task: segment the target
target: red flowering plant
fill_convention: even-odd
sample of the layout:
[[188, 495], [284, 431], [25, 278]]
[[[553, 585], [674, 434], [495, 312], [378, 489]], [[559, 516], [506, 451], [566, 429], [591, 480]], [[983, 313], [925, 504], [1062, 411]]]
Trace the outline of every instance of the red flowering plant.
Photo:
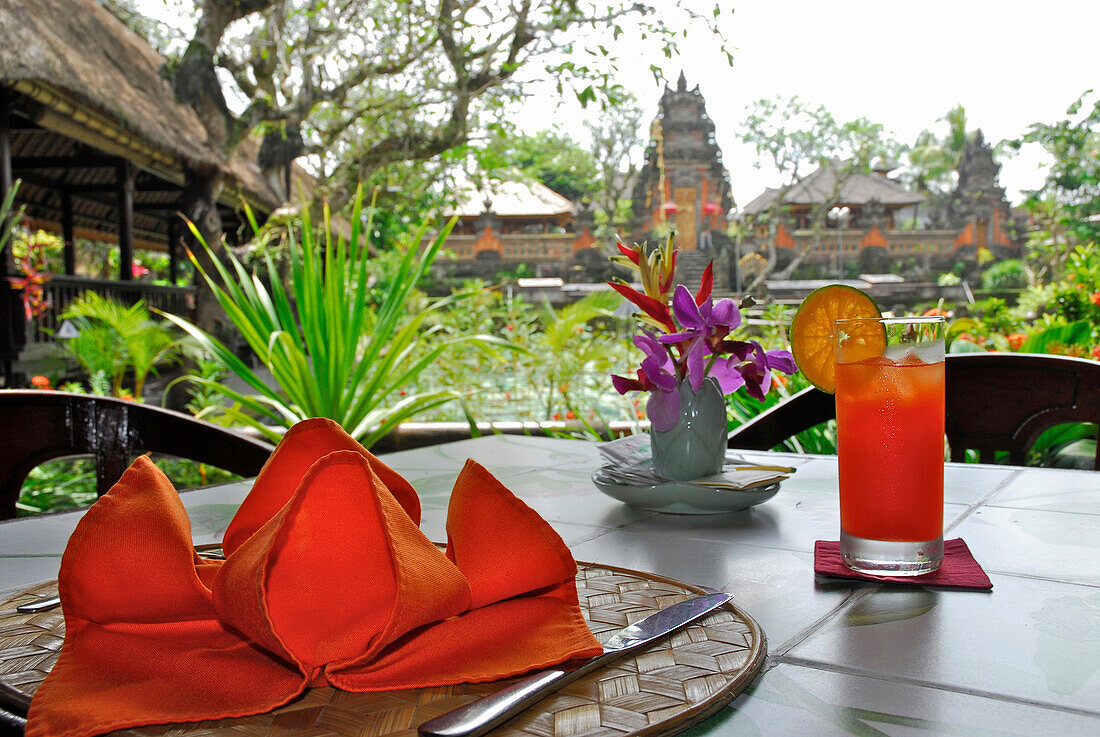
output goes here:
[[[33, 234], [23, 216], [23, 208], [14, 208], [14, 201], [22, 181], [17, 179], [9, 189], [0, 207], [0, 252], [12, 241], [15, 265], [22, 276], [12, 276], [6, 277], [12, 288], [21, 291], [26, 319], [31, 320], [43, 314], [49, 306], [44, 287], [49, 278], [47, 248], [53, 245], [49, 235], [40, 230]], [[13, 236], [25, 230], [28, 234], [17, 244]]]
[[[22, 277], [8, 276], [7, 280], [13, 288], [22, 291], [27, 321], [31, 319], [46, 308], [42, 286], [46, 279], [35, 267], [44, 262], [44, 256], [39, 253], [37, 259], [33, 258], [34, 254], [29, 248], [25, 257], [15, 257], [16, 266], [24, 273]], [[13, 237], [23, 219], [23, 208], [14, 209], [14, 200], [22, 181], [17, 179], [9, 189], [0, 207], [0, 253], [4, 250]]]
[[50, 306], [45, 289], [45, 284], [50, 278], [47, 249], [52, 245], [48, 235], [41, 231], [28, 236], [25, 241], [25, 252], [15, 257], [15, 264], [22, 276], [8, 278], [13, 288], [22, 292], [25, 315], [28, 321], [44, 314]]
[[637, 290], [620, 278], [607, 283], [641, 310], [636, 314], [642, 324], [632, 341], [645, 355], [635, 377], [612, 376], [613, 385], [621, 395], [634, 390], [649, 392], [646, 409], [653, 428], [660, 431], [671, 429], [678, 421], [680, 410], [678, 385], [686, 379], [696, 393], [706, 378], [714, 378], [723, 394], [728, 395], [743, 387], [749, 395], [762, 401], [772, 385], [772, 372], [794, 373], [797, 369], [791, 354], [784, 350], [765, 350], [756, 340], [740, 340], [730, 337], [742, 324], [740, 308], [729, 298], [713, 300], [713, 270], [709, 263], [694, 296], [685, 285], [674, 285], [676, 252], [669, 237], [665, 245], [647, 252], [644, 246], [618, 244], [619, 253], [611, 260], [639, 272], [642, 290]]

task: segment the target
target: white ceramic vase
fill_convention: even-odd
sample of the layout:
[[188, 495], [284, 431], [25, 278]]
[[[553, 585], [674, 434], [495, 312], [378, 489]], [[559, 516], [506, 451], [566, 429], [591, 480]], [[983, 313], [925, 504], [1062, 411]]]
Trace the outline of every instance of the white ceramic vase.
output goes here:
[[690, 382], [685, 380], [679, 384], [680, 416], [676, 425], [665, 431], [651, 429], [651, 448], [654, 471], [660, 476], [671, 479], [685, 481], [720, 473], [726, 452], [727, 426], [725, 402], [717, 381], [709, 376], [701, 384], [698, 392], [693, 392]]

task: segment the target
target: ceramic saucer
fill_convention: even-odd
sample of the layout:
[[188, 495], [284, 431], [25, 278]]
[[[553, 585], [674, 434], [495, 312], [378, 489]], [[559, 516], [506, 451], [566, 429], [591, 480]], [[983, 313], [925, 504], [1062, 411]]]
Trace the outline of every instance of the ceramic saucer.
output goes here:
[[628, 505], [649, 510], [677, 514], [717, 514], [744, 509], [767, 501], [777, 493], [780, 486], [778, 482], [769, 485], [746, 490], [720, 489], [687, 482], [673, 481], [652, 485], [625, 485], [613, 482], [601, 467], [593, 473], [592, 480], [600, 491]]

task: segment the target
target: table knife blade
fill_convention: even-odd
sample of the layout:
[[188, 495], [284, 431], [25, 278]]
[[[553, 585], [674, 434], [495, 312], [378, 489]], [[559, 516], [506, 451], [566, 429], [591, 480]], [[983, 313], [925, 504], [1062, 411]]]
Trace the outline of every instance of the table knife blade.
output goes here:
[[426, 721], [418, 727], [420, 737], [478, 737], [511, 718], [543, 698], [587, 673], [694, 622], [730, 601], [733, 595], [720, 592], [696, 597], [679, 602], [648, 616], [617, 632], [605, 643], [603, 654], [580, 662], [575, 661], [528, 676], [498, 691]]

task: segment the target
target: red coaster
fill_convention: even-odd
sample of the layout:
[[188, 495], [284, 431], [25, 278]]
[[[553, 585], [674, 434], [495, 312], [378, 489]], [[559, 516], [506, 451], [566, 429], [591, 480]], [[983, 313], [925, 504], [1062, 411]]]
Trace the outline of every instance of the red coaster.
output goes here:
[[823, 576], [902, 584], [983, 590], [992, 590], [992, 582], [974, 558], [965, 542], [959, 538], [944, 541], [944, 557], [939, 570], [930, 573], [914, 576], [879, 576], [856, 572], [844, 565], [840, 554], [838, 541], [815, 541], [814, 572]]

